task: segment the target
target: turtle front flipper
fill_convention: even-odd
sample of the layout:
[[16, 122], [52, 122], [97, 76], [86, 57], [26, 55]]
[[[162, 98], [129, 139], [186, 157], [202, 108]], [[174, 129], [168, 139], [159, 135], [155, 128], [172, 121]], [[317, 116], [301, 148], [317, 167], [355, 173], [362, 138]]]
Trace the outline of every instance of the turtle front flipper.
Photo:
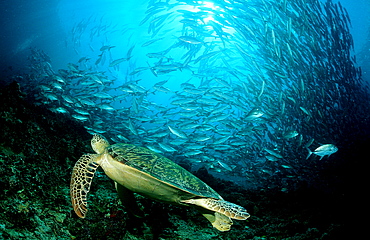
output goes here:
[[77, 161], [73, 169], [70, 185], [70, 194], [73, 208], [77, 215], [82, 218], [85, 218], [87, 210], [87, 195], [90, 189], [91, 183], [95, 173], [99, 165], [94, 161], [98, 155], [96, 154], [85, 154]]
[[197, 198], [199, 199], [195, 199], [183, 200], [182, 202], [196, 205], [212, 211], [214, 211], [225, 215], [230, 218], [240, 220], [244, 220], [248, 218], [250, 216], [244, 208], [240, 206], [230, 202], [223, 200], [219, 199], [207, 198]]

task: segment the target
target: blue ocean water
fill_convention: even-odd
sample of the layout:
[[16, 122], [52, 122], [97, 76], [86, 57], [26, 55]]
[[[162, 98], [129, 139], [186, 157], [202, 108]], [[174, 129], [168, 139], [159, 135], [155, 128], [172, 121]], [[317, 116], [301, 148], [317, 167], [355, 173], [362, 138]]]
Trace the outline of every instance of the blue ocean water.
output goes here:
[[[3, 1], [1, 5], [2, 32], [0, 49], [3, 57], [1, 60], [2, 66], [13, 65], [11, 66], [22, 65], [24, 62], [25, 51], [30, 47], [42, 47], [51, 57], [56, 69], [64, 67], [66, 63], [71, 62], [79, 57], [71, 48], [71, 44], [67, 47], [67, 39], [71, 37], [71, 28], [82, 21], [90, 19], [92, 26], [94, 18], [97, 22], [101, 19], [106, 24], [113, 26], [121, 27], [127, 24], [133, 24], [139, 22], [144, 18], [147, 5], [147, 1], [136, 2], [136, 1], [82, 1], [45, 1], [41, 0], [29, 2], [29, 1], [16, 0], [11, 2]], [[355, 52], [360, 53], [368, 42], [369, 17], [370, 15], [369, 2], [365, 0], [359, 1], [340, 1], [341, 5], [346, 8], [351, 18], [352, 25], [351, 32], [355, 42]], [[118, 34], [110, 36], [110, 42], [116, 39], [121, 43], [119, 47], [123, 48], [123, 44], [127, 44], [128, 36], [123, 36]], [[135, 38], [149, 37], [144, 26], [141, 28], [135, 28]], [[101, 42], [104, 40], [97, 40]]]

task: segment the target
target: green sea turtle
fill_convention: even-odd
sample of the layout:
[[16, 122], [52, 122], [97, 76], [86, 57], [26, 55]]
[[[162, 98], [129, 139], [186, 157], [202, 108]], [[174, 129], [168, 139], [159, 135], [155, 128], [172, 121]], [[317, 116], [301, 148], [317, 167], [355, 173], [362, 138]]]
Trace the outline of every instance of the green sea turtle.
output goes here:
[[180, 166], [168, 159], [146, 148], [128, 144], [119, 143], [112, 145], [101, 135], [95, 134], [91, 141], [91, 145], [96, 154], [85, 154], [77, 161], [73, 169], [70, 186], [70, 192], [73, 208], [77, 215], [82, 218], [86, 217], [87, 207], [87, 197], [94, 174], [99, 165], [100, 165], [108, 177], [115, 181], [115, 185], [119, 196], [123, 203], [128, 206], [128, 210], [135, 214], [139, 209], [136, 203], [133, 193], [134, 192], [155, 200], [183, 206], [192, 206], [199, 210], [212, 224], [216, 228], [221, 231], [229, 231], [232, 224], [231, 218], [239, 220], [245, 220], [250, 216], [244, 208], [235, 204], [226, 201], [215, 191], [202, 181]]

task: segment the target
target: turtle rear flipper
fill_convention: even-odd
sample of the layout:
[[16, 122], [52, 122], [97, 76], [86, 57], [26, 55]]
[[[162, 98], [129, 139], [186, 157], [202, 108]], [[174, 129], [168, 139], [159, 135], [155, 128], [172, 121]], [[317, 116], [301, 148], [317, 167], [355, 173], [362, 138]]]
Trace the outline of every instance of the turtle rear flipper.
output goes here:
[[202, 209], [198, 209], [202, 214], [202, 215], [210, 221], [213, 226], [214, 227], [220, 231], [229, 231], [233, 223], [231, 219], [225, 215], [221, 214], [217, 212], [212, 212], [203, 208]]
[[79, 217], [85, 218], [87, 210], [87, 195], [90, 189], [91, 183], [95, 173], [99, 165], [94, 161], [98, 155], [94, 154], [85, 154], [77, 161], [73, 169], [70, 185], [70, 192], [72, 204], [74, 210]]
[[182, 202], [196, 205], [207, 209], [213, 211], [223, 214], [230, 218], [240, 220], [244, 220], [250, 217], [250, 216], [244, 208], [240, 206], [221, 199], [205, 198], [197, 198], [199, 199], [195, 199], [183, 200]]
[[115, 187], [118, 193], [118, 195], [122, 203], [126, 208], [129, 213], [130, 214], [135, 217], [138, 218], [142, 218], [144, 217], [144, 213], [142, 211], [139, 207], [137, 203], [134, 195], [133, 192], [126, 188], [120, 184], [116, 182], [115, 183]]

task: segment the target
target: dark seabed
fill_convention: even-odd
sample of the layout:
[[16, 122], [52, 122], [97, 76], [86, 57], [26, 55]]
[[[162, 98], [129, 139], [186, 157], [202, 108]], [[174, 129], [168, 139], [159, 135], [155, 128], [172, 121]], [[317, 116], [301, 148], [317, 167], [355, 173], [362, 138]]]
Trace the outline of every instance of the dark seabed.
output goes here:
[[[200, 1], [180, 0], [128, 2], [116, 1], [43, 1], [25, 2], [18, 0], [13, 3], [1, 3], [2, 36], [1, 40], [0, 112], [0, 239], [272, 239], [362, 239], [364, 232], [353, 227], [363, 210], [361, 193], [365, 192], [365, 168], [370, 140], [370, 97], [369, 92], [370, 36], [359, 23], [369, 23], [368, 14], [370, 4], [363, 2], [357, 14], [348, 13], [344, 3], [309, 0]], [[90, 144], [93, 134], [103, 135], [110, 144], [127, 143], [142, 147], [166, 157], [198, 177], [227, 201], [245, 208], [250, 217], [243, 220], [234, 219], [230, 231], [219, 231], [195, 208], [168, 204], [135, 194], [136, 202], [142, 214], [140, 218], [132, 215], [128, 206], [121, 203], [112, 180], [99, 167], [95, 174], [86, 173], [86, 179], [93, 177], [91, 188], [81, 187], [82, 194], [87, 194], [88, 211], [85, 218], [79, 218], [71, 205], [70, 184], [74, 164], [84, 154], [94, 152]], [[159, 169], [150, 171], [162, 181], [183, 190], [191, 181], [182, 174]], [[210, 193], [201, 195], [201, 190], [192, 185], [190, 191], [194, 198], [219, 197]], [[95, 162], [85, 167], [91, 172]], [[122, 155], [125, 164], [132, 160]], [[142, 154], [139, 162], [147, 156]]]

